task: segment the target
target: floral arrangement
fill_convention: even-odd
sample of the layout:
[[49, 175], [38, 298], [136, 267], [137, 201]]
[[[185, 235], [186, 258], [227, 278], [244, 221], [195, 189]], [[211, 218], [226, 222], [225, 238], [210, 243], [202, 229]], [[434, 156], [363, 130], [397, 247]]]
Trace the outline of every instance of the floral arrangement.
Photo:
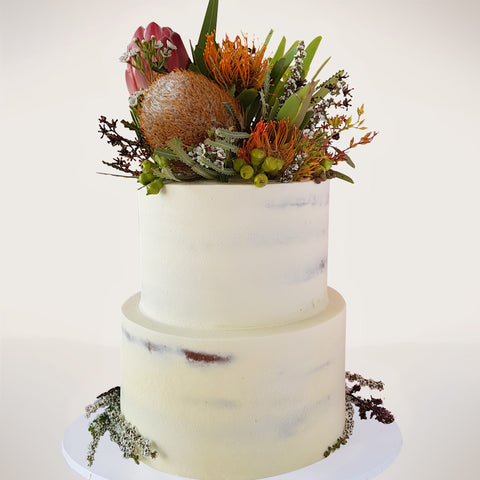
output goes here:
[[125, 63], [131, 120], [120, 123], [135, 134], [134, 140], [124, 137], [118, 131], [118, 121], [100, 117], [100, 134], [118, 150], [118, 156], [106, 164], [134, 178], [151, 194], [157, 194], [166, 182], [203, 180], [252, 182], [261, 188], [270, 181], [285, 182], [312, 180], [318, 183], [336, 177], [353, 183], [351, 178], [333, 168], [340, 163], [355, 167], [349, 156], [351, 149], [371, 142], [377, 132], [366, 132], [358, 139], [353, 138], [342, 148], [338, 142], [346, 130], [365, 130], [363, 105], [352, 115], [347, 115], [351, 102], [351, 89], [347, 83], [348, 76], [342, 69], [322, 82], [317, 77], [330, 59], [326, 59], [313, 76], [307, 80], [311, 64], [322, 38], [318, 36], [307, 45], [302, 41], [296, 41], [288, 48], [284, 36], [271, 56], [266, 55], [273, 30], [260, 47], [249, 41], [246, 36], [226, 37], [218, 43], [215, 37], [218, 6], [218, 0], [210, 0], [197, 44], [189, 57], [181, 37], [170, 28], [151, 23], [145, 29], [139, 26], [121, 59]]

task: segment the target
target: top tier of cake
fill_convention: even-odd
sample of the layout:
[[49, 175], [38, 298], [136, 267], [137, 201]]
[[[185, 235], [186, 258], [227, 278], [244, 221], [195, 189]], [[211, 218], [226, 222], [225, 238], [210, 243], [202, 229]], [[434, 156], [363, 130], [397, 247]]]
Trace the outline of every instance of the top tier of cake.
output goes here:
[[163, 324], [200, 329], [239, 329], [265, 327], [285, 324], [305, 319], [322, 311], [327, 306], [327, 268], [329, 181], [319, 184], [309, 182], [282, 184], [269, 184], [264, 189], [245, 184], [187, 183], [169, 184], [157, 195], [146, 196], [142, 189], [139, 194], [142, 281], [141, 298], [139, 307], [143, 314]]

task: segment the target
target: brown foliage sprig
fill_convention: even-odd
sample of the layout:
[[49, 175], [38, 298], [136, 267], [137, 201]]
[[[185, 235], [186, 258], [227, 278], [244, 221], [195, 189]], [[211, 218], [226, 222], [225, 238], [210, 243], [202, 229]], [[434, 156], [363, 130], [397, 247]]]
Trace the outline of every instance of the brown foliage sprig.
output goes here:
[[[108, 143], [117, 148], [118, 157], [114, 158], [112, 162], [103, 161], [103, 163], [123, 172], [128, 173], [135, 177], [139, 176], [141, 172], [141, 164], [151, 156], [152, 151], [148, 144], [141, 138], [136, 140], [128, 139], [117, 132], [118, 124], [118, 120], [114, 120], [108, 121], [104, 115], [99, 118], [99, 132], [102, 138], [106, 137]], [[121, 122], [124, 127], [134, 130], [136, 129], [131, 124], [123, 120]]]
[[365, 399], [355, 394], [361, 391], [361, 387], [367, 387], [373, 390], [383, 391], [384, 386], [382, 382], [365, 379], [360, 375], [346, 372], [346, 377], [347, 381], [354, 382], [352, 386], [347, 385], [346, 390], [347, 396], [354, 405], [358, 407], [359, 411], [359, 415], [361, 419], [367, 419], [367, 413], [370, 412], [370, 418], [374, 418], [381, 423], [388, 424], [394, 422], [394, 415], [382, 405], [384, 400], [370, 396], [370, 399]]
[[370, 412], [370, 418], [374, 418], [381, 423], [385, 424], [389, 424], [395, 421], [393, 414], [383, 406], [383, 400], [376, 398], [365, 399], [355, 395], [364, 387], [374, 390], [382, 391], [384, 388], [384, 382], [367, 379], [358, 374], [352, 373], [347, 371], [345, 375], [346, 380], [345, 387], [346, 415], [344, 429], [341, 435], [333, 445], [329, 446], [324, 453], [324, 457], [328, 457], [333, 452], [346, 444], [353, 431], [354, 423], [354, 404], [359, 410], [359, 415], [361, 419], [367, 419], [367, 412]]

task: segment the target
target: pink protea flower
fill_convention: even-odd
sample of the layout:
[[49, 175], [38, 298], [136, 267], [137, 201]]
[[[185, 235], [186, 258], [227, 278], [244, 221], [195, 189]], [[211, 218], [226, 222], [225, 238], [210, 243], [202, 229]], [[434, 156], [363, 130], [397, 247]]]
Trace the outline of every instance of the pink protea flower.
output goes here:
[[139, 90], [147, 88], [161, 71], [170, 72], [176, 69], [186, 69], [190, 63], [190, 60], [180, 35], [168, 27], [160, 27], [156, 22], [151, 22], [145, 29], [141, 26], [137, 28], [131, 41], [127, 48], [127, 52], [120, 58], [127, 63], [126, 76], [127, 87], [131, 95]]

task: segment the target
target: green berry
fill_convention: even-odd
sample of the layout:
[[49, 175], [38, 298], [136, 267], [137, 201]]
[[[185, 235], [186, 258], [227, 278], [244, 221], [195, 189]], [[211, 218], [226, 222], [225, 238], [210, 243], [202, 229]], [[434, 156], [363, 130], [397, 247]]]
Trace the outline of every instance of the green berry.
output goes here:
[[158, 178], [147, 185], [146, 184], [147, 194], [147, 195], [154, 194], [158, 194], [161, 189], [163, 186], [163, 180], [160, 178]]
[[246, 161], [242, 158], [235, 158], [233, 161], [233, 167], [235, 171], [240, 172], [241, 168], [246, 164]]
[[252, 178], [254, 174], [254, 170], [252, 166], [250, 165], [244, 165], [240, 170], [240, 174], [243, 179], [248, 179]]
[[155, 177], [153, 174], [149, 173], [142, 173], [138, 178], [138, 182], [142, 184], [143, 185], [147, 185], [152, 182], [155, 178]]
[[259, 187], [260, 188], [265, 186], [268, 182], [268, 178], [264, 173], [260, 173], [255, 176], [254, 181], [255, 186]]
[[142, 172], [147, 173], [151, 173], [152, 169], [153, 163], [148, 160], [145, 160], [142, 164]]
[[253, 166], [255, 167], [259, 167], [261, 163], [262, 163], [266, 156], [266, 154], [264, 150], [255, 148], [251, 151], [250, 156], [251, 161]]
[[156, 162], [159, 167], [167, 167], [170, 165], [170, 161], [166, 158], [165, 157], [154, 154], [153, 157], [154, 161]]
[[266, 157], [262, 165], [263, 170], [266, 172], [273, 172], [277, 167], [277, 159], [273, 157], [269, 156], [267, 157]]

